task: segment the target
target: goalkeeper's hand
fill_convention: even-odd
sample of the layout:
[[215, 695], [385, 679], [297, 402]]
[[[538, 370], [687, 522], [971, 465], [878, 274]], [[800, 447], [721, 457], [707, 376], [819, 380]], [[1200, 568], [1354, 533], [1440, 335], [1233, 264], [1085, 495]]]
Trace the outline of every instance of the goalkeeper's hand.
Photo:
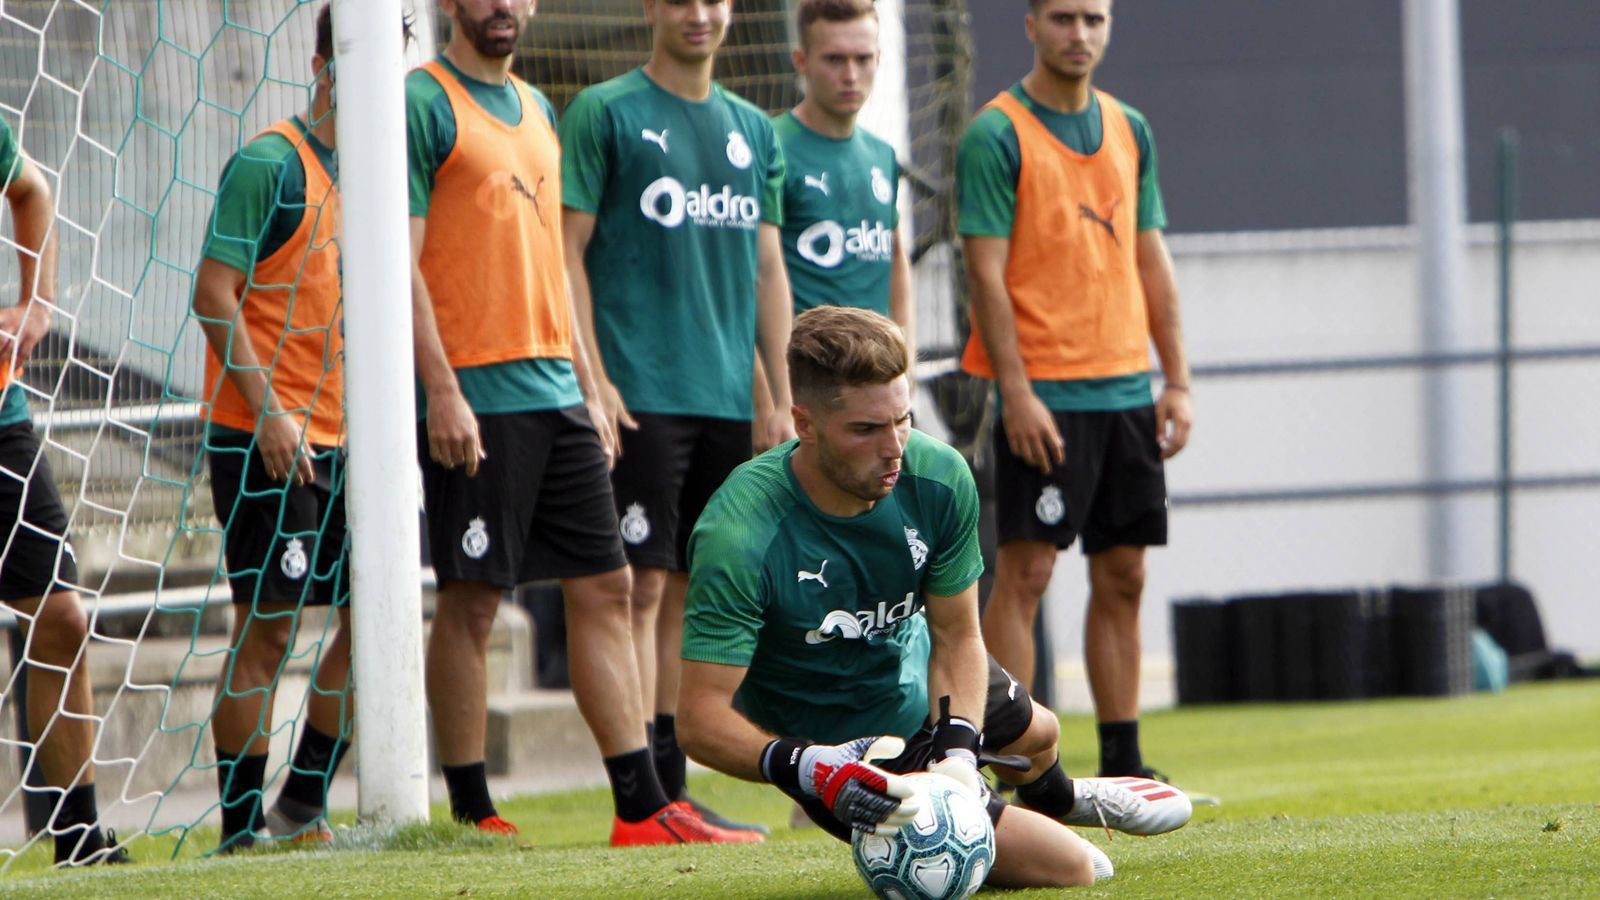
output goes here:
[[779, 740], [769, 744], [763, 756], [762, 769], [768, 781], [819, 798], [838, 820], [854, 829], [882, 834], [892, 833], [911, 821], [921, 809], [923, 794], [908, 780], [873, 765], [869, 761], [893, 759], [904, 751], [904, 742], [896, 737], [867, 737], [837, 745], [825, 745]]

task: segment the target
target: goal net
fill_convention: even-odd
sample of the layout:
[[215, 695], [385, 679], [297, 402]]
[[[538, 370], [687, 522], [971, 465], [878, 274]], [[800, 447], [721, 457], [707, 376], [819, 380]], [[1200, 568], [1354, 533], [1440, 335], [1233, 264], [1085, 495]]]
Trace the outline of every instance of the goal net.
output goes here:
[[[229, 628], [234, 615], [207, 471], [206, 339], [191, 310], [194, 283], [224, 165], [245, 143], [274, 122], [304, 112], [309, 103], [316, 0], [0, 0], [0, 117], [53, 190], [60, 261], [52, 329], [7, 391], [24, 393], [69, 524], [57, 541], [70, 540], [79, 566], [75, 589], [90, 620], [91, 638], [81, 653], [94, 694], [92, 761], [101, 817], [124, 837], [144, 833], [140, 859], [214, 852], [220, 802], [211, 728], [219, 676], [230, 665]], [[902, 9], [910, 142], [903, 152], [914, 209], [914, 246], [925, 362], [950, 359], [961, 346], [957, 310], [962, 292], [951, 192], [955, 143], [968, 116], [965, 0], [905, 0]], [[517, 70], [563, 108], [579, 90], [640, 64], [650, 47], [638, 0], [545, 0], [517, 55]], [[0, 608], [0, 875], [49, 866], [51, 816], [61, 793], [44, 784], [26, 717], [30, 619]], [[798, 102], [798, 86], [791, 67], [792, 3], [781, 0], [742, 1], [717, 74], [724, 84], [774, 114]], [[307, 611], [297, 619], [298, 637], [277, 674], [265, 786], [269, 798], [289, 773], [291, 752], [304, 720], [312, 669], [331, 641], [335, 622], [324, 611]], [[9, 224], [0, 236], [0, 307], [12, 305], [20, 292], [17, 234]], [[407, 3], [440, 38], [447, 32], [431, 2]], [[0, 554], [12, 554], [18, 531], [0, 532]], [[0, 467], [0, 479], [25, 480], [29, 473]], [[57, 707], [53, 722], [82, 718]]]

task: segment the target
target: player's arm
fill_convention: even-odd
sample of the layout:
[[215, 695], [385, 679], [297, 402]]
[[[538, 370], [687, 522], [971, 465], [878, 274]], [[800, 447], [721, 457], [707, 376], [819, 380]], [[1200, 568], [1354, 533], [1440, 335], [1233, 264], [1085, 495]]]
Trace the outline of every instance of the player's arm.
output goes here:
[[53, 227], [55, 215], [52, 193], [47, 179], [34, 163], [18, 152], [14, 174], [4, 192], [12, 211], [20, 281], [19, 297], [16, 306], [0, 311], [0, 328], [8, 340], [15, 339], [14, 358], [7, 364], [17, 369], [26, 362], [34, 347], [48, 334], [56, 294], [57, 240]]
[[929, 695], [931, 703], [931, 719], [935, 724], [929, 769], [951, 776], [968, 788], [974, 796], [982, 796], [983, 790], [977, 767], [987, 689], [988, 657], [981, 637], [977, 582], [953, 596], [927, 596], [926, 614], [931, 640], [929, 664]]
[[[598, 432], [609, 466], [613, 466], [620, 449], [615, 423], [606, 413], [594, 374], [597, 364], [598, 350], [592, 350], [595, 357], [591, 357], [591, 343], [585, 339], [582, 329], [576, 327], [572, 329], [574, 371], [592, 423]], [[577, 321], [576, 304], [573, 298], [573, 287], [569, 276], [567, 286], [569, 313], [573, 322]]]
[[313, 455], [298, 417], [287, 416], [270, 389], [270, 367], [263, 364], [255, 350], [255, 344], [246, 319], [240, 312], [240, 298], [246, 290], [247, 275], [232, 266], [207, 256], [202, 258], [195, 275], [192, 309], [209, 344], [230, 382], [253, 411], [256, 420], [255, 441], [268, 477], [273, 480], [305, 484], [314, 480]]
[[592, 349], [590, 373], [594, 384], [595, 396], [613, 435], [619, 426], [635, 430], [639, 427], [626, 408], [622, 396], [607, 374], [597, 335], [591, 286], [585, 263], [586, 252], [596, 227], [596, 216], [568, 206], [563, 208], [563, 238], [565, 261], [574, 309], [575, 334], [579, 340]]
[[747, 667], [695, 661], [684, 659], [680, 686], [677, 728], [678, 740], [686, 754], [710, 768], [747, 781], [765, 781], [761, 769], [761, 758], [765, 749], [775, 738], [749, 721], [733, 707], [734, 694], [745, 678]]
[[1064, 462], [1064, 444], [1051, 413], [1033, 390], [1019, 348], [1013, 305], [1004, 280], [1010, 248], [1010, 238], [967, 235], [963, 240], [970, 290], [972, 316], [978, 325], [983, 345], [995, 370], [1002, 401], [1005, 428], [1012, 452], [1025, 462], [1048, 474], [1052, 466]]
[[913, 277], [906, 240], [908, 236], [903, 227], [896, 231], [891, 269], [889, 308], [890, 316], [903, 330], [910, 363], [914, 368], [917, 358], [914, 296], [912, 291]]
[[410, 219], [412, 304], [416, 376], [425, 392], [428, 407], [426, 419], [430, 458], [446, 468], [464, 466], [469, 477], [476, 475], [480, 462], [485, 456], [481, 443], [476, 418], [465, 398], [443, 347], [428, 286], [419, 266], [426, 237], [426, 218], [413, 215]]
[[792, 327], [793, 299], [785, 265], [780, 227], [769, 222], [762, 222], [758, 231], [757, 340], [760, 360], [771, 401], [771, 410], [767, 415], [765, 428], [766, 446], [774, 446], [795, 437], [786, 353]]
[[1193, 421], [1193, 411], [1190, 393], [1190, 372], [1184, 346], [1177, 285], [1172, 260], [1160, 229], [1149, 229], [1138, 232], [1137, 263], [1146, 301], [1151, 336], [1162, 366], [1165, 386], [1156, 406], [1157, 432], [1164, 458], [1172, 458], [1187, 445]]

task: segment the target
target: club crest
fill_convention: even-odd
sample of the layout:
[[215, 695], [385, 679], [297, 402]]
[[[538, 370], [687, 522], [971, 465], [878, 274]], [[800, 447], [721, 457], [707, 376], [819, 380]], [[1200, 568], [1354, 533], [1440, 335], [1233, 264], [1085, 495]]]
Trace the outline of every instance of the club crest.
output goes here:
[[1035, 512], [1037, 517], [1042, 523], [1053, 526], [1059, 524], [1065, 516], [1066, 506], [1059, 487], [1054, 485], [1048, 485], [1043, 490], [1035, 505]]
[[873, 194], [879, 203], [887, 205], [893, 202], [893, 184], [881, 168], [874, 166], [871, 170], [871, 181]]
[[729, 132], [726, 153], [729, 162], [739, 169], [747, 169], [751, 166], [753, 159], [752, 151], [742, 134], [736, 131]]
[[633, 503], [628, 506], [620, 522], [620, 534], [627, 543], [638, 546], [648, 539], [651, 533], [651, 527], [649, 521], [641, 504]]
[[926, 563], [929, 550], [928, 546], [918, 535], [918, 530], [905, 526], [904, 530], [915, 571], [920, 571]]
[[298, 538], [289, 540], [280, 559], [280, 571], [287, 577], [294, 580], [300, 580], [305, 576], [309, 568], [307, 555], [302, 540]]
[[462, 537], [461, 544], [462, 551], [471, 559], [482, 559], [488, 552], [490, 541], [485, 522], [481, 517], [470, 520], [469, 525]]

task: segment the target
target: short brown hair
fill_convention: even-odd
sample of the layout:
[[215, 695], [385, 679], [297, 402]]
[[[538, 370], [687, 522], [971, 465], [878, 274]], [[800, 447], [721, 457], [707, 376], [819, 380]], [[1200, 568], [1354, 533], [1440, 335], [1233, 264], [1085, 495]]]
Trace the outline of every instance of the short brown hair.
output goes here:
[[884, 384], [906, 374], [908, 368], [907, 349], [901, 328], [880, 313], [858, 308], [824, 306], [807, 310], [795, 319], [787, 356], [792, 392], [797, 403], [834, 405], [843, 388]]
[[809, 45], [808, 29], [814, 22], [823, 21], [840, 23], [851, 22], [868, 17], [877, 18], [878, 14], [873, 0], [801, 0], [798, 6], [797, 17], [797, 34], [802, 47]]

